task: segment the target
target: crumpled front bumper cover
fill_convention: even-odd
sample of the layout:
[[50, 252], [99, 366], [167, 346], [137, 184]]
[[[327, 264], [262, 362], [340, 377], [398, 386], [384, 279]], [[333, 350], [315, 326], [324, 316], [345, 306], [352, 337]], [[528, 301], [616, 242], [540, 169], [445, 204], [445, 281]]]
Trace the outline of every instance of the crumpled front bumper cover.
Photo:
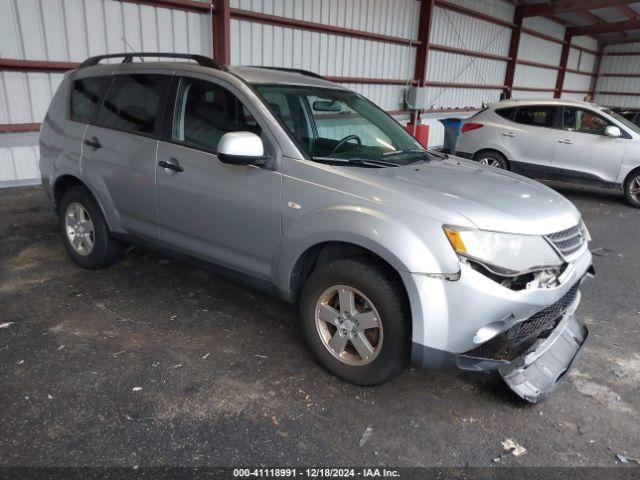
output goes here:
[[584, 324], [573, 315], [566, 315], [548, 337], [537, 341], [523, 354], [508, 364], [498, 369], [499, 373], [510, 388], [522, 398], [532, 403], [540, 402], [549, 396], [564, 379], [579, 357], [583, 350], [588, 338], [588, 330]]

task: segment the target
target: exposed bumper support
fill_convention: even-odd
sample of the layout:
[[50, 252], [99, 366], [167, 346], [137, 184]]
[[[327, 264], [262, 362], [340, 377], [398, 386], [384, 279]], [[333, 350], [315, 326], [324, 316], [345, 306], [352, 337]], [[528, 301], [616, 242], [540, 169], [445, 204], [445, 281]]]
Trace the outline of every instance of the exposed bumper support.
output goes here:
[[588, 331], [584, 324], [573, 315], [566, 315], [547, 339], [541, 339], [529, 348], [524, 354], [505, 366], [501, 367], [499, 371], [504, 380], [514, 392], [527, 401], [536, 403], [548, 397], [562, 381], [578, 359], [586, 343], [588, 336]]

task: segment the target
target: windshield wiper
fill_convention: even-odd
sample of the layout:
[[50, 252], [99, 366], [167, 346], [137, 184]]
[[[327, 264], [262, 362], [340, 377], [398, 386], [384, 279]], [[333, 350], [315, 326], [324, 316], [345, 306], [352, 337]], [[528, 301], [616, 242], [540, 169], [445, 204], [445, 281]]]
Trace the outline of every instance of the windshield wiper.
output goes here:
[[370, 159], [358, 157], [345, 158], [327, 157], [313, 157], [313, 160], [324, 163], [345, 164], [349, 164], [361, 166], [382, 167], [399, 167], [400, 164], [393, 162], [382, 160]]
[[408, 149], [404, 150], [400, 150], [389, 152], [382, 155], [386, 157], [401, 155], [406, 154], [416, 153], [419, 154], [425, 154], [429, 156], [441, 159], [447, 159], [448, 155], [445, 153], [424, 149]]

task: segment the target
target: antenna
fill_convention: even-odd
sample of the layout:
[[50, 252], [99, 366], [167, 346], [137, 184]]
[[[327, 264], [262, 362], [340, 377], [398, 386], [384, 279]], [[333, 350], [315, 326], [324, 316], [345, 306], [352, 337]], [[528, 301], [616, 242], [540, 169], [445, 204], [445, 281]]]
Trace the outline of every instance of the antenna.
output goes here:
[[[124, 43], [132, 52], [137, 54], [136, 50], [129, 44], [124, 36], [122, 36], [121, 39]], [[144, 61], [144, 60], [142, 56], [138, 55], [138, 56], [143, 63]]]

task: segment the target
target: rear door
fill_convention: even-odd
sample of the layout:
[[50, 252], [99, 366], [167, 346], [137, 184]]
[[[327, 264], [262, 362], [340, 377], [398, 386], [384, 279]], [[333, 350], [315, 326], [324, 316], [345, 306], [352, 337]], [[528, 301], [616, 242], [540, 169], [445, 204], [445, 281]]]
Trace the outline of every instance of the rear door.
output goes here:
[[499, 129], [499, 134], [505, 147], [511, 158], [511, 168], [514, 172], [521, 173], [530, 177], [545, 178], [547, 170], [553, 159], [556, 144], [555, 139], [555, 128], [557, 124], [557, 107], [549, 105], [530, 105], [516, 108], [512, 115], [511, 122], [505, 122]]
[[89, 126], [84, 137], [83, 151], [86, 174], [102, 204], [115, 211], [117, 218], [116, 222], [124, 232], [151, 239], [157, 239], [158, 234], [156, 214], [156, 192], [155, 181], [156, 151], [165, 99], [169, 91], [171, 75], [161, 74], [137, 73], [115, 75], [108, 89], [96, 124]]
[[[242, 100], [232, 86], [205, 79], [182, 77], [178, 82], [173, 109], [173, 121], [158, 148], [158, 161], [174, 165], [173, 169], [156, 166], [158, 215], [161, 241], [183, 252], [265, 280], [271, 280], [275, 253], [281, 237], [281, 199], [282, 177], [278, 169], [277, 155], [274, 140], [256, 119], [256, 112], [247, 108], [248, 102]], [[225, 164], [218, 159], [217, 147], [221, 137], [226, 133], [235, 131], [249, 131], [262, 136], [266, 154], [272, 158], [264, 167]]]
[[629, 140], [624, 138], [613, 138], [605, 135], [604, 131], [606, 127], [613, 124], [595, 112], [588, 109], [572, 107], [562, 107], [562, 116], [561, 127], [556, 133], [557, 146], [555, 152], [553, 163], [549, 171], [550, 179], [567, 180], [577, 180], [587, 183], [611, 183], [615, 182]]

